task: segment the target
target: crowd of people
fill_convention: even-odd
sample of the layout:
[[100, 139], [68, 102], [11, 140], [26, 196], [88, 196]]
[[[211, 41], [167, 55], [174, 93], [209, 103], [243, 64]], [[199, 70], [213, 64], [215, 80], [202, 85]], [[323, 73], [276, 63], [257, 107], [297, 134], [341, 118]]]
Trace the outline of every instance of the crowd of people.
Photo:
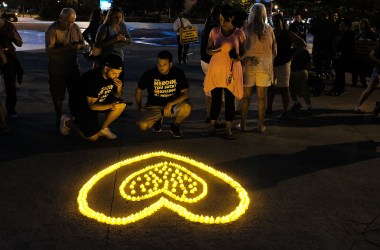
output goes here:
[[[327, 15], [323, 15], [308, 28], [303, 21], [301, 15], [296, 15], [293, 23], [288, 27], [281, 14], [275, 14], [269, 22], [265, 5], [256, 2], [249, 10], [248, 16], [244, 13], [240, 15], [228, 4], [214, 6], [206, 20], [201, 39], [201, 67], [204, 73], [204, 91], [206, 98], [206, 121], [210, 126], [200, 136], [214, 136], [220, 121], [220, 114], [224, 106], [225, 128], [225, 139], [232, 140], [236, 138], [233, 134], [235, 113], [240, 112], [241, 118], [236, 128], [244, 132], [248, 130], [247, 126], [248, 112], [254, 86], [257, 94], [258, 115], [256, 132], [265, 133], [265, 115], [272, 114], [272, 106], [276, 91], [281, 93], [283, 108], [280, 118], [285, 120], [290, 112], [298, 112], [302, 107], [298, 97], [304, 98], [309, 115], [313, 112], [308, 89], [308, 72], [312, 63], [317, 70], [335, 69], [335, 77], [333, 87], [329, 93], [337, 97], [345, 91], [345, 72], [352, 72], [353, 86], [359, 80], [365, 88], [355, 108], [355, 112], [360, 112], [360, 107], [379, 84], [380, 46], [371, 51], [370, 56], [374, 63], [370, 82], [366, 82], [366, 66], [354, 67], [355, 40], [376, 40], [376, 35], [371, 29], [367, 18], [353, 23], [334, 14], [334, 21], [330, 22]], [[58, 20], [50, 25], [45, 33], [45, 41], [48, 58], [49, 88], [54, 108], [57, 128], [62, 135], [68, 135], [72, 129], [86, 140], [95, 141], [100, 137], [116, 139], [117, 135], [111, 131], [110, 126], [122, 113], [127, 106], [123, 97], [124, 73], [124, 50], [132, 41], [121, 8], [113, 7], [104, 14], [99, 8], [93, 11], [88, 28], [82, 33], [75, 21], [77, 13], [71, 8], [62, 9]], [[190, 97], [189, 84], [184, 71], [179, 67], [173, 66], [173, 56], [168, 50], [163, 50], [158, 53], [156, 67], [148, 70], [139, 79], [135, 92], [136, 105], [140, 114], [136, 124], [142, 131], [151, 130], [157, 133], [161, 131], [164, 118], [173, 118], [170, 131], [174, 137], [182, 137], [181, 124], [190, 116], [192, 108]], [[17, 118], [16, 107], [16, 80], [21, 84], [23, 71], [21, 64], [16, 55], [14, 45], [22, 47], [22, 40], [15, 27], [0, 17], [0, 62], [6, 90], [6, 111], [9, 118]], [[181, 11], [173, 25], [173, 30], [177, 32], [178, 50], [178, 64], [186, 64], [189, 45], [181, 43], [179, 33], [182, 28], [191, 27], [191, 23]], [[93, 53], [90, 57], [93, 63], [92, 69], [80, 75], [77, 53], [85, 48], [85, 41], [89, 44]], [[0, 102], [0, 129], [5, 132], [9, 130], [6, 121], [5, 111]], [[314, 35], [312, 56], [306, 48], [306, 35], [307, 31]], [[68, 91], [70, 113], [64, 113], [65, 92]], [[98, 113], [105, 113], [105, 120], [99, 124]], [[143, 90], [147, 91], [146, 105], [142, 105]], [[294, 102], [289, 112], [290, 100]]]

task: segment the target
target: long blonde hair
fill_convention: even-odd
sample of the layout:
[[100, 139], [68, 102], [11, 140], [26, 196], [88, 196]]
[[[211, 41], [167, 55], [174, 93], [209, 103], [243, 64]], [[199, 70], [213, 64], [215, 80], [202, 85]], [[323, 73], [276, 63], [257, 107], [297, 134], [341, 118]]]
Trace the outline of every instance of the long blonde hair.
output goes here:
[[259, 40], [262, 38], [265, 33], [266, 27], [266, 22], [267, 18], [266, 9], [264, 5], [260, 3], [254, 3], [249, 10], [248, 23], [246, 27], [247, 33], [248, 35], [252, 34], [256, 34], [258, 36]]

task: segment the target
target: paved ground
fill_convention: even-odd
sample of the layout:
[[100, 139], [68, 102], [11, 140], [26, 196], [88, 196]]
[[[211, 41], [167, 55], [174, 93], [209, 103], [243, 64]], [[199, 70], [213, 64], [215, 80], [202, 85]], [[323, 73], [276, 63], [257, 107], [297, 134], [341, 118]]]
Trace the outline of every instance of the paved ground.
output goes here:
[[[120, 136], [114, 141], [102, 139], [94, 143], [85, 142], [74, 133], [65, 138], [56, 132], [54, 114], [47, 83], [47, 59], [44, 51], [24, 51], [19, 53], [26, 71], [25, 80], [18, 90], [19, 99], [17, 107], [19, 119], [10, 121], [12, 132], [0, 135], [0, 249], [256, 249], [379, 249], [380, 209], [380, 146], [379, 119], [374, 119], [370, 113], [376, 100], [380, 100], [380, 91], [375, 92], [363, 107], [365, 114], [353, 114], [352, 109], [362, 89], [348, 85], [346, 93], [339, 97], [321, 96], [311, 98], [315, 111], [313, 116], [307, 116], [304, 111], [288, 120], [279, 120], [274, 117], [267, 117], [267, 130], [265, 134], [236, 132], [236, 141], [224, 141], [222, 129], [219, 137], [203, 138], [198, 135], [205, 127], [204, 97], [202, 91], [202, 75], [199, 64], [198, 48], [192, 46], [189, 64], [182, 66], [191, 83], [191, 98], [194, 110], [190, 118], [183, 126], [184, 138], [174, 139], [169, 132], [169, 121], [165, 121], [163, 133], [157, 134], [139, 132], [135, 124], [137, 114], [135, 106], [128, 107], [124, 114], [111, 128]], [[190, 222], [165, 207], [149, 217], [128, 225], [110, 226], [85, 217], [78, 210], [77, 198], [80, 188], [95, 174], [118, 161], [146, 153], [161, 150], [193, 158], [227, 174], [241, 184], [248, 193], [251, 202], [245, 214], [232, 223], [211, 225]], [[126, 216], [149, 205], [156, 197], [139, 203], [122, 200], [117, 188], [127, 176], [153, 161], [145, 161], [113, 172], [101, 180], [89, 194], [88, 203], [96, 210], [110, 216]], [[226, 183], [199, 169], [185, 165], [189, 169], [207, 181], [209, 194], [197, 204], [180, 203], [194, 213], [217, 215], [225, 215], [235, 209], [239, 200], [235, 192]], [[127, 68], [126, 99], [132, 101], [135, 85], [142, 72], [155, 64], [155, 55], [163, 48], [135, 44], [129, 47], [127, 57]], [[249, 126], [255, 127], [257, 113], [254, 99], [250, 114]], [[281, 111], [280, 97], [276, 96], [275, 115]], [[87, 70], [90, 64], [82, 59], [82, 71]], [[175, 54], [175, 47], [168, 48]], [[332, 86], [327, 83], [326, 91]], [[4, 101], [3, 93], [0, 98]]]

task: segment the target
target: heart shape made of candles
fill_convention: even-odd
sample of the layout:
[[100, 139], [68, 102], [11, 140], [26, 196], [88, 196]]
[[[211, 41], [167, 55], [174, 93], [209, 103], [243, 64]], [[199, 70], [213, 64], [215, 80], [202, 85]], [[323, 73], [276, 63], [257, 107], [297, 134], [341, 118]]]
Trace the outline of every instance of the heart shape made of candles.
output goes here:
[[[99, 172], [90, 179], [81, 189], [77, 198], [79, 210], [83, 215], [103, 223], [115, 225], [124, 225], [138, 221], [151, 215], [163, 207], [165, 207], [175, 212], [179, 215], [190, 221], [209, 224], [229, 223], [238, 219], [248, 208], [250, 200], [246, 191], [240, 184], [224, 173], [202, 163], [186, 157], [166, 152], [160, 151], [145, 154], [124, 160], [113, 165]], [[140, 211], [124, 217], [115, 217], [109, 216], [95, 210], [90, 207], [87, 200], [88, 194], [96, 183], [106, 176], [122, 167], [126, 167], [134, 163], [149, 159], [155, 157], [164, 157], [188, 164], [224, 181], [236, 191], [240, 201], [233, 211], [224, 216], [202, 215], [196, 214], [190, 211], [181, 205], [173, 202], [162, 196], [157, 201]], [[176, 163], [161, 162], [156, 164], [142, 169], [128, 176], [122, 183], [119, 188], [120, 193], [123, 198], [133, 201], [140, 201], [163, 193], [168, 196], [178, 201], [188, 203], [194, 203], [207, 196], [207, 185], [205, 181], [192, 172]]]

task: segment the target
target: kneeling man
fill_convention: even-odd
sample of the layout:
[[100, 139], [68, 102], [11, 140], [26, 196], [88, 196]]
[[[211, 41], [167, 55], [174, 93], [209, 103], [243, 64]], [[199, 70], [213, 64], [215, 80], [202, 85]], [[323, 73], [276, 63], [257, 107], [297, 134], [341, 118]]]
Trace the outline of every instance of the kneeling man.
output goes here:
[[[109, 130], [109, 125], [119, 117], [127, 105], [121, 99], [123, 94], [122, 87], [122, 81], [119, 77], [122, 71], [122, 67], [123, 63], [121, 58], [115, 55], [111, 55], [106, 58], [102, 67], [91, 70], [83, 74], [80, 78], [78, 83], [74, 88], [73, 93], [70, 97], [69, 104], [71, 113], [73, 118], [66, 114], [61, 117], [60, 133], [64, 135], [68, 135], [71, 128], [75, 130], [84, 138], [90, 141], [95, 141], [101, 136], [110, 139], [116, 139], [118, 136]], [[105, 119], [100, 127], [98, 123], [98, 113], [106, 113]]]
[[[135, 92], [136, 103], [140, 112], [140, 116], [137, 123], [141, 130], [145, 131], [153, 127], [153, 132], [161, 132], [162, 127], [163, 117], [174, 117], [174, 121], [171, 125], [170, 130], [174, 137], [182, 137], [180, 126], [184, 120], [189, 117], [191, 110], [191, 106], [189, 102], [189, 85], [184, 73], [180, 68], [173, 67], [173, 56], [169, 51], [165, 50], [158, 53], [157, 67], [149, 70], [144, 73], [138, 82], [138, 85]], [[147, 103], [145, 107], [141, 109], [142, 92], [147, 88]]]

